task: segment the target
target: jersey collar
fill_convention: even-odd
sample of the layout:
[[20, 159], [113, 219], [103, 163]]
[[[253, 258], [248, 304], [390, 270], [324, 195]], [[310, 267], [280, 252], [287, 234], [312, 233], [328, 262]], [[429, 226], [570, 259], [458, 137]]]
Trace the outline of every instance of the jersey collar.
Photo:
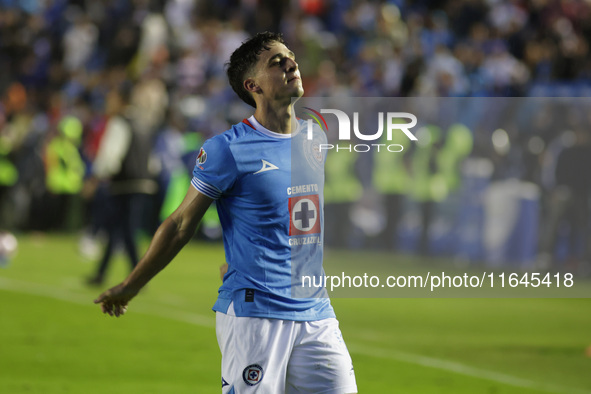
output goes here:
[[299, 133], [301, 126], [299, 121], [297, 121], [297, 129], [290, 134], [286, 134], [278, 133], [269, 130], [260, 124], [253, 115], [247, 119], [244, 119], [243, 122], [257, 131], [265, 135], [273, 138], [282, 139], [287, 139], [291, 138]]

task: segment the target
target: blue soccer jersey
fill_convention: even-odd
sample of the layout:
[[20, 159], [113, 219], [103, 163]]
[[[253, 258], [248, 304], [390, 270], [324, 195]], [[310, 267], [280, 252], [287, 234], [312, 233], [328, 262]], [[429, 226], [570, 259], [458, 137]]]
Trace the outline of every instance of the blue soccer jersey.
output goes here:
[[324, 289], [308, 289], [304, 298], [293, 294], [292, 287], [301, 289], [301, 274], [323, 276], [323, 211], [324, 157], [318, 147], [326, 139], [324, 134], [316, 128], [310, 141], [303, 121], [298, 122], [298, 130], [290, 134], [280, 134], [267, 130], [252, 116], [227, 131], [206, 141], [199, 153], [193, 175], [192, 185], [200, 192], [215, 200], [222, 228], [228, 270], [213, 309], [226, 313], [231, 302], [236, 316], [272, 318], [301, 321], [317, 320], [336, 316]]

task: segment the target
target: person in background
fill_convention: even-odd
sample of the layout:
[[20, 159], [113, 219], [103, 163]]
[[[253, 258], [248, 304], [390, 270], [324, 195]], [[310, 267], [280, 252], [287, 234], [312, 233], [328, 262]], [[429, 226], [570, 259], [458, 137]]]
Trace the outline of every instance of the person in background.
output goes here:
[[58, 124], [58, 134], [53, 137], [46, 146], [44, 159], [46, 170], [46, 188], [49, 193], [46, 207], [50, 213], [52, 227], [71, 230], [80, 226], [78, 217], [82, 202], [79, 195], [82, 189], [85, 170], [85, 164], [82, 159], [79, 149], [82, 137], [83, 127], [79, 119], [73, 116], [64, 116]]
[[133, 269], [139, 261], [136, 240], [136, 234], [141, 225], [146, 205], [146, 198], [157, 193], [157, 183], [150, 170], [150, 158], [152, 151], [152, 135], [141, 128], [134, 127], [135, 117], [141, 115], [129, 105], [130, 91], [126, 85], [110, 90], [106, 100], [106, 109], [109, 119], [93, 167], [94, 182], [102, 182], [107, 184], [106, 210], [107, 212], [106, 227], [108, 239], [96, 272], [87, 282], [92, 285], [102, 284], [117, 243], [121, 241]]

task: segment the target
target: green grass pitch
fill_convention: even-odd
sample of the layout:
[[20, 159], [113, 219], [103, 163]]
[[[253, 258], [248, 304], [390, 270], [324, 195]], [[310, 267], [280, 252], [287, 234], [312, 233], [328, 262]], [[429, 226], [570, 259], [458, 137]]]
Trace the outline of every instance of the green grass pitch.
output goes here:
[[[102, 315], [92, 300], [103, 290], [85, 287], [84, 278], [91, 274], [95, 265], [83, 262], [77, 253], [75, 236], [23, 236], [19, 237], [19, 253], [10, 266], [0, 269], [0, 393], [12, 394], [25, 393], [112, 393], [220, 393], [220, 357], [215, 336], [213, 306], [219, 284], [218, 267], [223, 261], [223, 251], [220, 245], [192, 243], [130, 304], [128, 314], [118, 319]], [[585, 349], [591, 345], [591, 299], [397, 299], [337, 298], [332, 301], [353, 359], [360, 393], [591, 393], [591, 357], [585, 356]], [[127, 263], [121, 256], [113, 262], [106, 287], [117, 283], [127, 272]], [[349, 257], [351, 265], [361, 260], [360, 254], [348, 253]]]

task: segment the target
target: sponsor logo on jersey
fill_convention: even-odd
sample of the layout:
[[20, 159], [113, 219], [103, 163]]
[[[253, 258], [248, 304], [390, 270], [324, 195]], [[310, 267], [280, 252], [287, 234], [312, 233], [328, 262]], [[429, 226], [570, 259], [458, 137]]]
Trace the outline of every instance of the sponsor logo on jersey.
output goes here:
[[322, 243], [320, 237], [321, 236], [305, 236], [307, 237], [303, 237], [291, 238], [289, 240], [289, 245], [292, 246], [308, 245], [312, 244], [316, 244], [320, 245]]
[[319, 215], [320, 210], [319, 197], [316, 193], [311, 195], [307, 195], [289, 198], [290, 230], [288, 235], [303, 235], [319, 233], [321, 232], [320, 220]]
[[308, 184], [304, 185], [300, 185], [289, 187], [287, 189], [287, 195], [291, 195], [314, 192], [318, 192], [319, 190], [318, 184]]
[[253, 173], [256, 174], [272, 170], [276, 170], [279, 169], [278, 167], [271, 163], [265, 160], [262, 160], [261, 158], [262, 164], [262, 166], [260, 170]]
[[250, 386], [254, 386], [258, 384], [263, 378], [263, 369], [260, 365], [256, 364], [251, 364], [244, 369], [242, 375], [245, 383]]

